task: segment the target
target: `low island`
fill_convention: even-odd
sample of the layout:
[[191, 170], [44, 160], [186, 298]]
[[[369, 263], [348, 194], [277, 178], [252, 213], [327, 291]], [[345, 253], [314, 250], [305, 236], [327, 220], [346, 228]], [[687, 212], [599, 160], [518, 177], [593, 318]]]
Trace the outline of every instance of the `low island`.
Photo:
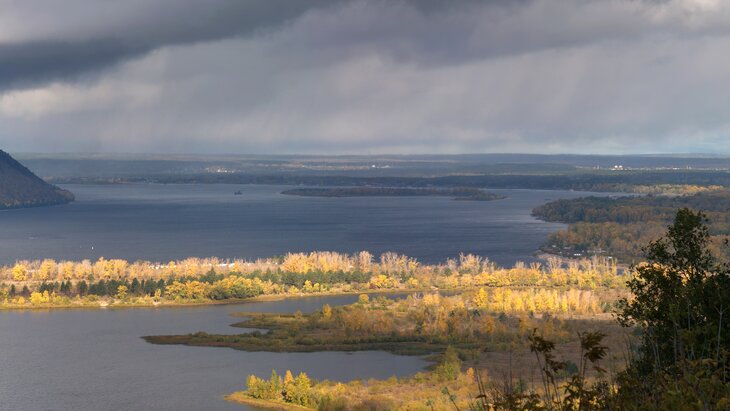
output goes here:
[[506, 198], [506, 197], [477, 188], [467, 187], [445, 188], [426, 188], [404, 187], [378, 187], [367, 186], [363, 187], [341, 187], [319, 188], [300, 188], [283, 191], [281, 194], [311, 197], [404, 197], [427, 196], [443, 196], [452, 197], [456, 200], [487, 201], [492, 201]]

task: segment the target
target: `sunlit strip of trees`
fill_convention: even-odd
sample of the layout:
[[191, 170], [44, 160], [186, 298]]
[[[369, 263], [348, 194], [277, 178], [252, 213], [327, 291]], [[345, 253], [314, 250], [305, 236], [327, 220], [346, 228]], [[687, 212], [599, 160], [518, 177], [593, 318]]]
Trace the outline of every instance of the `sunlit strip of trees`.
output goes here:
[[377, 260], [367, 250], [353, 255], [333, 252], [289, 253], [282, 257], [253, 260], [224, 260], [217, 258], [189, 258], [164, 264], [147, 261], [128, 262], [122, 259], [100, 259], [94, 262], [87, 260], [79, 261], [57, 261], [50, 259], [27, 261], [18, 261], [13, 266], [0, 266], [0, 281], [13, 282], [31, 282], [81, 280], [166, 279], [171, 277], [200, 278], [212, 273], [221, 274], [235, 273], [247, 275], [277, 272], [282, 273], [309, 274], [359, 273], [410, 276], [436, 273], [442, 275], [486, 275], [509, 278], [510, 274], [540, 276], [547, 274], [554, 278], [565, 277], [565, 282], [578, 275], [584, 276], [588, 270], [595, 276], [603, 277], [616, 275], [617, 271], [615, 263], [609, 259], [597, 258], [571, 261], [566, 263], [557, 258], [549, 258], [546, 264], [533, 263], [529, 265], [519, 262], [510, 268], [499, 268], [487, 258], [465, 253], [457, 259], [448, 259], [445, 264], [425, 265], [410, 257], [390, 252], [382, 254]]
[[146, 297], [154, 298], [156, 303], [163, 300], [222, 300], [274, 294], [288, 295], [318, 293], [356, 292], [368, 290], [398, 290], [451, 289], [485, 287], [574, 287], [584, 289], [624, 287], [625, 279], [611, 260], [598, 258], [566, 261], [551, 257], [545, 263], [517, 264], [508, 268], [498, 267], [487, 258], [466, 254], [437, 265], [422, 264], [412, 258], [394, 253], [384, 253], [377, 259], [367, 251], [352, 255], [330, 252], [291, 253], [281, 257], [251, 261], [190, 258], [165, 264], [142, 261], [130, 263], [126, 260], [101, 258], [93, 263], [87, 260], [79, 262], [46, 260], [38, 261], [20, 261], [14, 265], [0, 268], [0, 304], [23, 305], [30, 301], [35, 305], [71, 304], [70, 298], [111, 298], [121, 301], [138, 299], [140, 304], [151, 304]]

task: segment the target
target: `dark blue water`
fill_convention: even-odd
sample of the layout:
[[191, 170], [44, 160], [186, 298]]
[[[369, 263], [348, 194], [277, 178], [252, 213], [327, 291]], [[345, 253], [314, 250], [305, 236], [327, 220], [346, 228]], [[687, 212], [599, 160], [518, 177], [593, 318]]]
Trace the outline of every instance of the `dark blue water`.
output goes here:
[[[490, 202], [458, 201], [443, 197], [417, 197], [323, 198], [288, 196], [279, 193], [288, 187], [273, 186], [202, 185], [70, 185], [65, 187], [76, 194], [77, 202], [68, 205], [0, 212], [0, 264], [10, 264], [17, 260], [49, 258], [70, 260], [109, 258], [140, 259], [165, 262], [191, 256], [233, 258], [267, 257], [298, 251], [327, 250], [345, 252], [370, 251], [376, 254], [393, 251], [415, 257], [424, 262], [442, 262], [463, 252], [486, 256], [502, 265], [510, 265], [519, 260], [530, 260], [532, 254], [550, 233], [564, 227], [560, 224], [540, 222], [529, 215], [533, 207], [554, 199], [580, 197], [587, 193], [564, 191], [516, 190], [492, 190], [509, 198]], [[240, 189], [243, 195], [232, 195]]]

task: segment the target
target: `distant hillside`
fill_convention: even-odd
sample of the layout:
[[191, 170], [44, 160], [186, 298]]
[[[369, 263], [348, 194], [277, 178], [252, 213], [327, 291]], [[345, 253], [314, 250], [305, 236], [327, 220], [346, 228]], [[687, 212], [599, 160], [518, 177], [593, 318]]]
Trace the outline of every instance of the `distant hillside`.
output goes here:
[[64, 204], [73, 201], [74, 197], [72, 193], [47, 183], [38, 177], [4, 151], [0, 150], [0, 209], [30, 207], [49, 205]]

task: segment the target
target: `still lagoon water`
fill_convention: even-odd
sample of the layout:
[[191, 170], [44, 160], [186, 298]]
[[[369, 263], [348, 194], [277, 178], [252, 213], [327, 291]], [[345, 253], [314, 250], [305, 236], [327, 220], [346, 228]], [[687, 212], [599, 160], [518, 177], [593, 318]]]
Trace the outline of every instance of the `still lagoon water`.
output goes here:
[[323, 304], [338, 305], [353, 303], [358, 296], [338, 296], [221, 306], [151, 309], [0, 311], [0, 411], [111, 411], [126, 410], [213, 411], [254, 409], [225, 401], [224, 395], [245, 388], [246, 377], [250, 374], [268, 376], [273, 368], [282, 373], [288, 369], [307, 372], [312, 378], [346, 380], [374, 377], [405, 376], [422, 370], [427, 363], [419, 357], [397, 356], [383, 352], [251, 353], [223, 348], [148, 345], [140, 336], [159, 334], [178, 334], [199, 331], [232, 334], [246, 331], [228, 325], [240, 320], [227, 315], [237, 311], [293, 312], [297, 310], [308, 312], [319, 309]]

